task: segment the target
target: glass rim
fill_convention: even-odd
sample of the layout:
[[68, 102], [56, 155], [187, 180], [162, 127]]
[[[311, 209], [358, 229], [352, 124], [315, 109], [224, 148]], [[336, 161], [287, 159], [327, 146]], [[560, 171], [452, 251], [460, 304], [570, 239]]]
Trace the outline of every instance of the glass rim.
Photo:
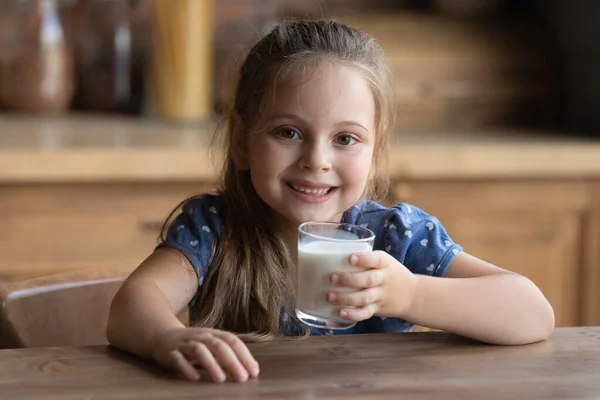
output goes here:
[[[365, 227], [359, 225], [347, 223], [326, 221], [308, 221], [303, 223], [298, 226], [298, 232], [316, 239], [320, 239], [333, 242], [347, 243], [349, 242], [353, 243], [357, 243], [368, 242], [374, 240], [376, 236], [373, 231]], [[350, 239], [342, 239], [334, 238], [312, 233], [302, 229], [307, 225], [313, 225], [336, 226], [349, 226], [356, 229], [368, 232], [370, 235], [364, 238]]]

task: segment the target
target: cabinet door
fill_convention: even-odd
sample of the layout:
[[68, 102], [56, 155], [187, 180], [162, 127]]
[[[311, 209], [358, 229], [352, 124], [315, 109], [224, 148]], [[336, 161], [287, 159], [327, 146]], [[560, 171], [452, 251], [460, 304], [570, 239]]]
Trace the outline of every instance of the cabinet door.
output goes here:
[[600, 181], [593, 182], [592, 204], [589, 217], [586, 222], [585, 239], [584, 244], [584, 268], [582, 276], [583, 314], [581, 325], [600, 325], [600, 303], [599, 299], [600, 287]]
[[414, 204], [430, 214], [438, 217], [452, 238], [463, 247], [466, 252], [506, 269], [525, 275], [538, 285], [553, 306], [556, 316], [557, 326], [572, 326], [580, 323], [580, 276], [582, 269], [583, 220], [589, 206], [588, 187], [583, 183], [545, 182], [402, 182], [395, 185], [393, 202], [408, 202]]
[[116, 184], [0, 186], [0, 269], [0, 280], [17, 280], [65, 271], [93, 268], [120, 268], [133, 270], [156, 246], [161, 226], [173, 208], [188, 196], [206, 191], [209, 186], [196, 183], [178, 184], [151, 184]]

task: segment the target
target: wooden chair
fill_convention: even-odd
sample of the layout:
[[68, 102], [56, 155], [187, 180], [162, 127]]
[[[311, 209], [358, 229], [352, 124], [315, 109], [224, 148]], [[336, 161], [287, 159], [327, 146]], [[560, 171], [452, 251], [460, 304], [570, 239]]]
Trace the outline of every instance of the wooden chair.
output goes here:
[[[45, 346], [76, 346], [102, 344], [108, 344], [105, 334], [111, 302], [124, 281], [131, 271], [127, 270], [85, 270], [62, 273], [15, 282], [0, 282], [0, 348], [38, 347]], [[177, 316], [185, 325], [189, 325], [189, 313], [187, 308]]]
[[110, 307], [113, 298], [130, 271], [116, 270], [101, 271], [95, 270], [83, 270], [63, 273], [16, 282], [0, 283], [0, 348], [83, 345], [108, 344], [105, 333]]

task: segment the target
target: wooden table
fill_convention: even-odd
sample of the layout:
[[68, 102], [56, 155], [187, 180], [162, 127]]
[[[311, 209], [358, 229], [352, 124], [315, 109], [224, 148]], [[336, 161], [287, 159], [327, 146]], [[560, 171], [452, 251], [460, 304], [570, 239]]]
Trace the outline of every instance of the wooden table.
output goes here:
[[0, 351], [0, 399], [136, 399], [261, 398], [349, 398], [430, 399], [441, 398], [464, 399], [600, 399], [600, 327], [558, 328], [549, 341], [526, 346], [506, 347], [484, 345], [459, 337], [439, 332], [315, 337], [297, 341], [282, 341], [250, 345], [261, 366], [261, 376], [244, 384], [229, 382], [221, 384], [182, 381], [146, 362], [142, 361], [107, 346], [15, 349]]

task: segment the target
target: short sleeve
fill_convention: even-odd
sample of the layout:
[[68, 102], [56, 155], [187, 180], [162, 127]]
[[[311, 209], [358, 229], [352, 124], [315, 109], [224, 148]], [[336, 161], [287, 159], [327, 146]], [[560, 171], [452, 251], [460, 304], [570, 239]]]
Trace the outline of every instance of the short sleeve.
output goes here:
[[463, 248], [453, 242], [439, 220], [413, 205], [402, 203], [390, 208], [384, 214], [378, 240], [376, 238], [376, 246], [392, 255], [411, 271], [416, 274], [436, 276], [444, 276], [452, 260]]
[[165, 246], [173, 247], [182, 253], [189, 261], [197, 275], [200, 288], [203, 284], [212, 255], [213, 248], [213, 244], [220, 233], [221, 225], [218, 213], [218, 208], [213, 196], [207, 195], [201, 198], [195, 198], [188, 201], [183, 205], [181, 211], [172, 222], [167, 231], [165, 240], [158, 245], [157, 248]]

